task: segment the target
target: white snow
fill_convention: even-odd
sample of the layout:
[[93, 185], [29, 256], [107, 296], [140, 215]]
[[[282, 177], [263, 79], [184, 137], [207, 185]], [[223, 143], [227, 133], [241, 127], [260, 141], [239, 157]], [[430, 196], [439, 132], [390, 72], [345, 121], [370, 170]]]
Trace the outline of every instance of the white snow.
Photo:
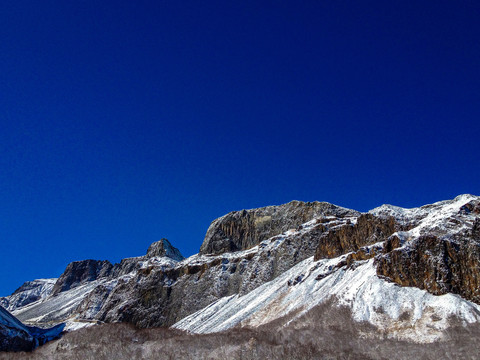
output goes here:
[[74, 331], [85, 328], [93, 326], [97, 324], [96, 322], [77, 320], [69, 320], [64, 324], [66, 325], [63, 331], [68, 332]]
[[25, 305], [25, 303], [30, 301], [32, 301], [28, 299], [37, 298], [42, 299], [48, 296], [52, 292], [54, 285], [57, 280], [58, 279], [54, 278], [49, 279], [38, 279], [24, 283], [21, 288], [17, 290], [14, 294], [1, 298], [0, 297], [0, 302], [4, 307], [6, 309], [11, 312], [20, 307]]
[[[373, 259], [357, 263], [352, 268], [336, 267], [347, 255], [333, 259], [313, 262], [313, 257], [303, 261], [271, 281], [262, 285], [244, 296], [237, 295], [221, 298], [203, 309], [179, 321], [174, 327], [198, 333], [217, 332], [237, 326], [259, 326], [289, 314], [296, 314], [291, 321], [335, 296], [337, 306], [346, 306], [351, 310], [354, 321], [368, 321], [390, 337], [420, 342], [430, 342], [443, 337], [442, 331], [449, 326], [449, 317], [456, 316], [466, 323], [480, 322], [480, 307], [455, 295], [435, 296], [417, 288], [401, 287], [377, 277]], [[422, 234], [432, 231], [442, 236], [454, 234], [470, 228], [475, 218], [474, 214], [461, 213], [460, 208], [470, 201], [480, 198], [472, 195], [461, 195], [452, 200], [443, 201], [413, 209], [406, 209], [390, 205], [383, 205], [368, 212], [380, 216], [394, 216], [399, 222], [413, 226], [411, 230], [396, 233], [405, 245]], [[98, 286], [104, 286], [112, 290], [120, 279], [109, 280], [100, 279], [52, 296], [45, 295], [40, 300], [15, 310], [14, 314], [31, 324], [41, 320], [54, 322], [59, 319], [67, 318], [66, 331], [94, 325], [96, 323], [70, 315], [80, 302]], [[273, 237], [247, 250], [217, 255], [194, 255], [179, 262], [165, 257], [139, 258], [140, 268], [156, 267], [163, 269], [194, 265], [200, 265], [219, 259], [229, 261], [248, 258], [274, 250], [291, 236], [297, 236], [310, 231], [318, 225], [318, 219], [313, 219], [300, 227]], [[343, 218], [323, 217], [320, 223], [330, 229], [349, 223], [356, 224], [356, 215]], [[95, 305], [84, 313], [93, 318], [97, 309]], [[133, 277], [132, 273], [121, 278], [126, 281]], [[246, 271], [262, 271], [260, 262], [257, 268]]]
[[73, 311], [89, 292], [102, 283], [107, 283], [103, 280], [97, 280], [82, 285], [66, 291], [62, 292], [55, 296], [51, 296], [45, 299], [41, 299], [37, 301], [15, 310], [13, 314], [25, 323], [33, 323], [48, 319], [55, 322], [55, 319], [60, 319]]
[[[298, 310], [294, 319], [334, 296], [338, 299], [337, 306], [345, 305], [351, 309], [353, 319], [357, 321], [367, 321], [392, 337], [419, 342], [431, 342], [442, 337], [442, 332], [448, 325], [449, 316], [454, 315], [469, 323], [480, 321], [480, 307], [455, 295], [435, 296], [416, 288], [401, 287], [378, 278], [373, 263], [373, 259], [362, 263], [355, 269], [333, 269], [340, 259], [314, 261], [310, 258], [304, 261], [272, 281], [263, 285], [244, 296], [236, 295], [221, 299], [176, 323], [173, 327], [197, 333], [206, 333], [222, 331], [237, 326], [259, 326]], [[288, 280], [302, 278], [297, 284], [289, 286]], [[325, 277], [319, 280], [315, 279], [320, 275]]]
[[[459, 214], [461, 207], [469, 202], [473, 200], [480, 200], [480, 197], [468, 194], [462, 194], [451, 200], [440, 201], [433, 204], [427, 205], [417, 208], [407, 209], [390, 205], [383, 205], [368, 212], [375, 215], [392, 216], [402, 223], [414, 223], [414, 228], [407, 232], [410, 237], [417, 237], [433, 230], [440, 235], [452, 234], [460, 232], [470, 227], [475, 219], [475, 216], [471, 214]], [[452, 223], [447, 220], [454, 219], [461, 220], [458, 224]]]
[[23, 324], [17, 319], [5, 310], [4, 309], [0, 307], [0, 325], [3, 325], [12, 328], [14, 328], [28, 332], [28, 331], [24, 324]]

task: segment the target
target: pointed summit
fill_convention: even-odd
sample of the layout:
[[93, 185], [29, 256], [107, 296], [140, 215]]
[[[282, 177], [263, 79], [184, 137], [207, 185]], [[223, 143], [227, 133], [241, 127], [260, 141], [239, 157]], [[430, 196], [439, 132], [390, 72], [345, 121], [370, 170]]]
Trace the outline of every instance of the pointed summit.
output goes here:
[[147, 251], [146, 258], [156, 257], [167, 257], [177, 261], [183, 260], [184, 258], [178, 249], [172, 246], [168, 240], [164, 238], [156, 242], [152, 243], [149, 247]]

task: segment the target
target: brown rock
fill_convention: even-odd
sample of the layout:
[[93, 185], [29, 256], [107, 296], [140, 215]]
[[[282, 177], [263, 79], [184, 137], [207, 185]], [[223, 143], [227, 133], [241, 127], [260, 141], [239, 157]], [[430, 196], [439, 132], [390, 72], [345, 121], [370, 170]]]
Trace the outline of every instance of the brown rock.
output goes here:
[[377, 274], [403, 286], [412, 286], [426, 290], [431, 293], [437, 295], [453, 293], [480, 304], [480, 245], [478, 241], [468, 236], [456, 239], [442, 238], [430, 235], [420, 237], [404, 247], [393, 250], [389, 253], [376, 258]]
[[258, 244], [262, 241], [282, 233], [290, 229], [294, 229], [307, 222], [317, 217], [324, 216], [338, 216], [338, 217], [359, 215], [358, 212], [340, 207], [324, 202], [310, 202], [293, 201], [279, 206], [270, 206], [262, 208], [232, 212], [218, 219], [214, 220], [207, 231], [204, 241], [200, 249], [200, 254], [221, 254], [227, 252], [231, 252], [248, 249]]
[[319, 260], [325, 258], [334, 258], [346, 253], [359, 250], [360, 247], [373, 244], [387, 239], [393, 233], [398, 230], [398, 225], [393, 217], [378, 217], [371, 214], [363, 214], [358, 219], [356, 225], [348, 224], [333, 229], [322, 235], [315, 253], [315, 260]]

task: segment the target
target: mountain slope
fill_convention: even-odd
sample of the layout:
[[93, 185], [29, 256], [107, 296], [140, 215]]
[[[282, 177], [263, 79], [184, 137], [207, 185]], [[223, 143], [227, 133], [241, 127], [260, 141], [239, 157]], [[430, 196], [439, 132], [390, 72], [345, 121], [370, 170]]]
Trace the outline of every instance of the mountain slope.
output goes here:
[[0, 308], [0, 351], [11, 351], [30, 350], [35, 347], [35, 340], [28, 330], [23, 324], [1, 307]]
[[0, 298], [0, 305], [10, 312], [15, 310], [16, 308], [24, 306], [36, 301], [44, 298], [50, 295], [57, 280], [58, 279], [39, 279], [35, 280], [26, 282], [11, 295], [6, 297]]
[[[355, 220], [360, 213], [325, 203], [312, 203], [290, 202], [288, 206], [270, 207], [239, 212], [241, 216], [237, 225], [226, 218], [226, 222], [233, 233], [225, 242], [239, 241], [244, 232], [235, 230], [236, 226], [243, 228], [243, 217], [252, 219], [253, 228], [261, 226], [263, 238], [278, 233], [278, 226], [266, 227], [265, 212], [275, 214], [274, 219], [288, 219], [287, 228], [297, 223], [298, 230], [289, 230], [283, 235], [270, 239], [270, 243], [237, 252], [217, 254], [198, 254], [184, 260], [165, 239], [161, 248], [152, 245], [145, 257], [125, 259], [112, 267], [109, 263], [89, 261], [70, 264], [55, 286], [56, 291], [46, 298], [15, 310], [15, 314], [22, 320], [30, 324], [52, 324], [68, 321], [67, 328], [98, 322], [130, 322], [143, 327], [171, 325], [182, 318], [224, 296], [239, 293], [244, 294], [274, 278], [297, 263], [313, 255], [317, 246], [317, 237], [329, 227]], [[212, 223], [212, 227], [224, 227], [221, 220]], [[315, 220], [301, 226], [304, 220], [311, 220]], [[322, 222], [316, 222], [315, 217], [322, 217]], [[205, 243], [209, 243], [209, 236], [206, 236]], [[257, 222], [258, 215], [263, 220]]]
[[273, 323], [288, 327], [309, 316], [318, 317], [316, 313], [321, 306], [347, 309], [353, 321], [368, 324], [384, 337], [425, 343], [445, 339], [448, 329], [459, 324], [477, 324], [480, 319], [480, 272], [480, 197], [462, 194], [456, 198], [412, 209], [383, 205], [365, 214], [326, 203], [305, 203], [294, 201], [283, 205], [233, 212], [213, 221], [208, 230], [199, 253], [186, 259], [165, 239], [151, 245], [145, 256], [123, 260], [118, 264], [89, 260], [70, 264], [54, 285], [50, 294], [30, 303], [15, 307], [14, 313], [24, 322], [34, 325], [50, 325], [67, 322], [67, 330], [105, 322], [128, 322], [140, 327], [172, 326], [192, 332], [208, 333], [241, 327], [263, 327]]
[[26, 326], [2, 307], [0, 307], [0, 351], [29, 351], [40, 345], [41, 345], [48, 341], [58, 338], [64, 329], [64, 325], [58, 325], [52, 328], [44, 329]]
[[[401, 339], [423, 342], [428, 342], [442, 338], [447, 328], [458, 321], [465, 323], [477, 323], [480, 319], [480, 306], [467, 300], [476, 300], [476, 285], [480, 278], [478, 258], [480, 254], [478, 247], [480, 240], [476, 231], [479, 219], [479, 197], [464, 195], [453, 200], [436, 203], [417, 209], [404, 209], [386, 206], [372, 210], [370, 214], [385, 218], [393, 216], [399, 228], [410, 229], [395, 232], [380, 242], [374, 243], [379, 237], [369, 239], [363, 233], [362, 242], [372, 244], [361, 249], [354, 244], [355, 224], [340, 225], [323, 234], [329, 241], [321, 241], [314, 258], [309, 258], [273, 280], [243, 296], [235, 295], [223, 298], [176, 323], [175, 328], [201, 333], [222, 331], [237, 326], [259, 326], [289, 315], [295, 319], [330, 299], [338, 306], [345, 306], [350, 309], [354, 319], [359, 322], [366, 321], [375, 326], [379, 332]], [[430, 240], [431, 247], [426, 251], [417, 245], [424, 243], [427, 235]], [[339, 257], [338, 250], [349, 241], [351, 246], [346, 248]], [[447, 249], [439, 256], [431, 252], [436, 248]], [[333, 255], [326, 245], [333, 241]], [[412, 284], [416, 287], [396, 286], [401, 281], [400, 285]], [[390, 260], [398, 258], [397, 253], [404, 255], [401, 260]], [[390, 276], [386, 268], [399, 276]], [[403, 269], [409, 266], [414, 269], [409, 272]]]
[[[177, 249], [173, 248], [166, 238], [149, 246], [147, 255], [134, 258], [123, 259], [119, 264], [112, 265], [107, 261], [88, 260], [73, 262], [68, 265], [64, 272], [54, 283], [50, 288], [48, 295], [20, 306], [13, 295], [5, 298], [14, 309], [13, 314], [28, 325], [49, 326], [66, 323], [66, 331], [74, 330], [97, 323], [96, 319], [89, 315], [92, 311], [96, 313], [92, 308], [79, 307], [86, 297], [93, 298], [97, 293], [101, 292], [108, 295], [114, 287], [129, 280], [135, 272], [150, 266], [173, 266], [178, 260], [183, 258]], [[174, 259], [166, 256], [171, 255]]]

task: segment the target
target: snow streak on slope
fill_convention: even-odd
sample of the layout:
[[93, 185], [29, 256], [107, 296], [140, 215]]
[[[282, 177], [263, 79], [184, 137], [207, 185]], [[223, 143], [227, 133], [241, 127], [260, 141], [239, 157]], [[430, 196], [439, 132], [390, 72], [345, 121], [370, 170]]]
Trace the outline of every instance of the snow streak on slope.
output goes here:
[[363, 262], [355, 268], [348, 268], [333, 269], [340, 259], [315, 261], [311, 258], [304, 261], [274, 280], [261, 286], [244, 296], [236, 295], [222, 299], [178, 322], [173, 327], [197, 333], [208, 333], [222, 331], [238, 325], [245, 326], [259, 326], [296, 311], [296, 318], [334, 296], [338, 305], [350, 307], [354, 321], [367, 321], [392, 337], [420, 342], [430, 342], [441, 337], [444, 329], [448, 327], [449, 316], [456, 316], [469, 323], [480, 321], [480, 307], [455, 295], [434, 296], [420, 289], [401, 287], [378, 278], [372, 260]]
[[0, 325], [3, 325], [10, 328], [26, 332], [28, 333], [28, 330], [26, 326], [19, 321], [19, 320], [12, 316], [5, 310], [1, 307], [0, 308]]
[[60, 318], [71, 312], [92, 289], [100, 284], [98, 281], [94, 281], [61, 293], [56, 296], [48, 298], [48, 301], [44, 301], [40, 300], [14, 311], [14, 315], [26, 323], [38, 321], [55, 321], [55, 319]]
[[[188, 298], [192, 293], [188, 285], [200, 283], [191, 297], [195, 299], [202, 297], [205, 301], [195, 308], [185, 306], [188, 310], [173, 319], [178, 319], [222, 296], [234, 293], [225, 291], [232, 283], [231, 278], [236, 275], [240, 284], [235, 290], [239, 294], [222, 298], [180, 321], [174, 326], [194, 332], [212, 332], [224, 330], [236, 326], [258, 326], [287, 315], [295, 319], [332, 298], [338, 306], [346, 306], [351, 309], [353, 318], [357, 321], [367, 321], [390, 336], [417, 341], [431, 341], [442, 336], [442, 330], [449, 326], [449, 315], [457, 316], [465, 322], [475, 322], [479, 320], [479, 307], [455, 295], [433, 296], [424, 291], [414, 288], [401, 287], [378, 278], [373, 260], [355, 262], [347, 268], [345, 260], [348, 254], [333, 259], [314, 262], [312, 257], [299, 263], [284, 254], [296, 254], [303, 247], [308, 254], [298, 258], [298, 262], [315, 252], [319, 236], [326, 232], [356, 224], [359, 213], [353, 215], [319, 217], [293, 229], [272, 237], [246, 250], [216, 255], [208, 254], [198, 254], [178, 262], [169, 258], [152, 256], [124, 259], [116, 276], [122, 275], [132, 290], [115, 293], [114, 289], [124, 287], [119, 278], [101, 278], [55, 295], [42, 298], [35, 302], [14, 310], [20, 319], [30, 324], [55, 324], [67, 320], [67, 329], [74, 329], [94, 324], [98, 318], [107, 321], [118, 321], [121, 317], [100, 317], [96, 315], [111, 311], [115, 315], [122, 314], [124, 306], [140, 306], [138, 291], [155, 271], [178, 270], [179, 277], [168, 278], [164, 283], [155, 282], [147, 283], [150, 287], [163, 286], [168, 288], [188, 278], [187, 290], [176, 297]], [[402, 245], [407, 246], [420, 235], [432, 233], [439, 236], [449, 236], [470, 229], [478, 215], [461, 209], [467, 203], [480, 198], [470, 195], [461, 195], [454, 199], [412, 209], [405, 209], [385, 204], [369, 212], [374, 215], [395, 217], [405, 231], [396, 233]], [[192, 269], [207, 269], [205, 275], [200, 270], [196, 276], [182, 277]], [[239, 270], [231, 272], [232, 264], [238, 264]], [[384, 243], [372, 245], [380, 249]]]
[[[174, 327], [194, 332], [205, 333], [221, 331], [236, 326], [258, 326], [290, 314], [296, 314], [295, 319], [330, 299], [335, 298], [337, 306], [346, 306], [351, 309], [353, 319], [357, 321], [367, 321], [389, 336], [419, 342], [430, 342], [442, 337], [453, 316], [467, 323], [479, 322], [480, 318], [480, 307], [456, 295], [451, 294], [435, 296], [417, 288], [401, 287], [377, 277], [373, 259], [356, 262], [350, 267], [336, 265], [346, 258], [346, 254], [335, 259], [313, 262], [313, 258], [305, 260], [270, 282], [265, 284], [243, 296], [236, 295], [223, 298], [176, 323]], [[404, 225], [408, 225], [412, 230], [396, 233], [404, 243], [426, 233], [432, 233], [443, 236], [461, 233], [473, 226], [476, 215], [460, 211], [466, 203], [480, 198], [472, 195], [462, 195], [452, 200], [444, 201], [414, 209], [404, 209], [388, 205], [384, 205], [369, 212], [379, 216], [393, 216]]]
[[51, 279], [38, 279], [31, 281], [25, 283], [11, 295], [0, 299], [0, 304], [7, 310], [11, 312], [18, 308], [26, 305], [30, 303], [44, 298], [50, 295], [57, 280], [55, 277]]
[[73, 312], [76, 308], [87, 295], [98, 286], [102, 285], [106, 287], [113, 287], [120, 279], [124, 279], [130, 277], [127, 275], [120, 278], [109, 281], [105, 279], [96, 280], [60, 293], [57, 295], [44, 298], [20, 308], [17, 309], [12, 313], [22, 321], [28, 324], [36, 324], [38, 323], [49, 324], [47, 323], [56, 324], [69, 317], [69, 319], [66, 323], [65, 331], [75, 330], [79, 328], [95, 324], [94, 322], [78, 319]]
[[[379, 216], [392, 216], [398, 221], [406, 225], [409, 224], [414, 227], [408, 232], [410, 236], [415, 237], [422, 235], [428, 232], [433, 232], [438, 235], [450, 235], [461, 232], [468, 228], [471, 228], [476, 217], [475, 215], [466, 213], [459, 215], [459, 212], [464, 205], [473, 200], [480, 200], [480, 197], [468, 194], [464, 194], [456, 197], [455, 199], [442, 201], [416, 208], [408, 209], [390, 205], [383, 205], [369, 211], [369, 213]], [[462, 220], [457, 223], [457, 219]]]

